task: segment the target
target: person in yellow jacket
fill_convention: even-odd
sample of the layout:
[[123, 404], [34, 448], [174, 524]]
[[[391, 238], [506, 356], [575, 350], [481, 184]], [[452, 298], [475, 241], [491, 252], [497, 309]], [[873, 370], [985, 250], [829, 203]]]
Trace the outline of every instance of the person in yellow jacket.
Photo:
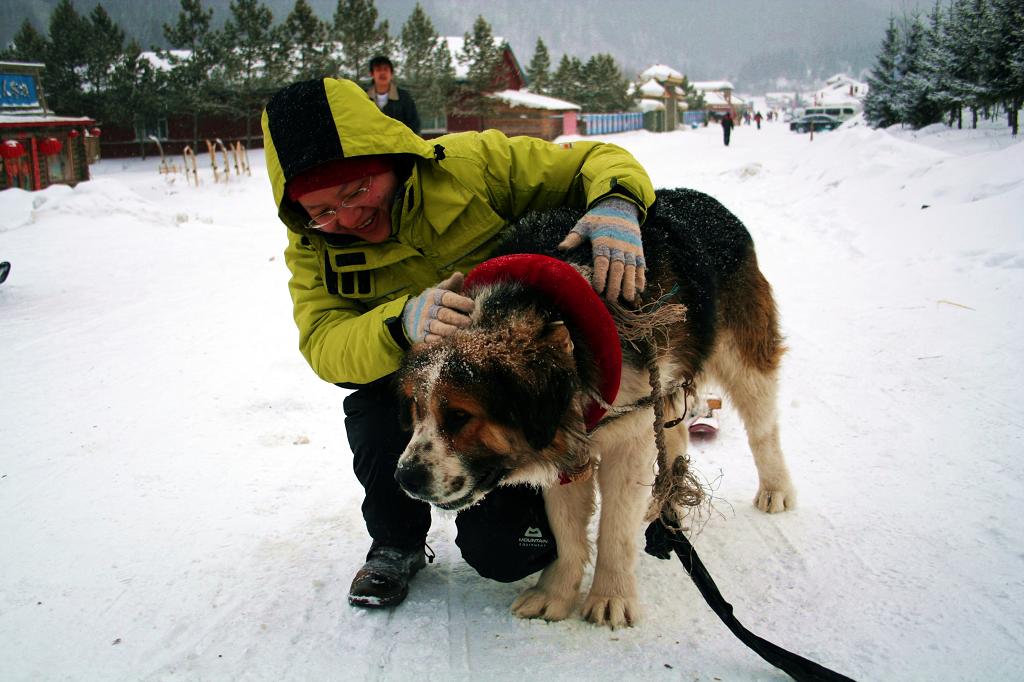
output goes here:
[[[392, 606], [406, 598], [410, 578], [425, 564], [423, 547], [430, 522], [429, 506], [406, 496], [394, 480], [395, 465], [410, 436], [399, 427], [398, 401], [388, 381], [411, 344], [432, 341], [467, 325], [473, 302], [461, 294], [462, 275], [491, 255], [503, 227], [529, 211], [568, 205], [589, 210], [561, 244], [567, 249], [589, 238], [594, 254], [594, 288], [609, 298], [631, 300], [644, 288], [645, 265], [639, 227], [654, 199], [653, 185], [641, 165], [624, 149], [600, 141], [556, 144], [529, 137], [508, 137], [496, 130], [450, 134], [428, 141], [383, 114], [353, 82], [327, 78], [290, 84], [271, 98], [262, 117], [267, 168], [280, 218], [288, 229], [287, 263], [300, 351], [320, 378], [355, 390], [344, 399], [346, 433], [354, 456], [354, 470], [365, 491], [362, 513], [372, 540], [367, 559], [353, 581], [348, 600], [358, 606]], [[540, 569], [554, 557], [555, 545], [531, 542], [534, 555], [518, 557], [515, 549], [466, 552], [479, 536], [494, 537], [495, 526], [506, 526], [511, 534], [546, 527], [542, 499], [537, 491], [503, 488], [459, 516], [459, 543], [465, 557], [482, 575], [512, 581]]]

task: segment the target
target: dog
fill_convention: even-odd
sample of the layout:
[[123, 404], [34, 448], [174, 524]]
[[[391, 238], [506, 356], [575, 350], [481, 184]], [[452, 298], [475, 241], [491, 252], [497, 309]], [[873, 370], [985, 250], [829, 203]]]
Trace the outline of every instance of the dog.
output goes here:
[[[519, 617], [559, 621], [574, 612], [590, 550], [587, 534], [598, 488], [601, 501], [594, 576], [580, 612], [590, 622], [615, 628], [635, 624], [640, 617], [635, 572], [637, 538], [648, 510], [657, 457], [652, 406], [642, 402], [651, 392], [650, 373], [628, 327], [671, 307], [680, 313], [652, 332], [666, 425], [685, 417], [687, 392], [671, 388], [712, 380], [724, 390], [743, 420], [759, 478], [754, 505], [770, 514], [793, 508], [797, 498], [781, 450], [776, 410], [777, 374], [784, 347], [770, 285], [759, 270], [752, 240], [744, 225], [715, 199], [693, 190], [660, 190], [641, 231], [648, 266], [645, 299], [637, 309], [602, 301], [614, 321], [622, 372], [612, 410], [590, 431], [586, 421], [604, 376], [593, 335], [582, 329], [593, 314], [573, 309], [579, 296], [560, 296], [562, 286], [542, 291], [517, 281], [500, 280], [474, 284], [472, 272], [465, 293], [476, 300], [470, 326], [436, 343], [419, 345], [409, 352], [398, 375], [399, 390], [407, 403], [413, 434], [399, 461], [395, 476], [408, 494], [448, 511], [470, 507], [499, 485], [528, 484], [541, 487], [558, 557], [543, 570], [536, 585], [522, 592], [510, 608]], [[506, 230], [500, 254], [541, 254], [568, 263], [589, 283], [590, 244], [563, 253], [555, 247], [583, 212], [567, 208], [529, 214]], [[670, 462], [687, 451], [688, 436], [685, 426], [663, 430]], [[634, 411], [617, 414], [614, 410], [638, 404]]]

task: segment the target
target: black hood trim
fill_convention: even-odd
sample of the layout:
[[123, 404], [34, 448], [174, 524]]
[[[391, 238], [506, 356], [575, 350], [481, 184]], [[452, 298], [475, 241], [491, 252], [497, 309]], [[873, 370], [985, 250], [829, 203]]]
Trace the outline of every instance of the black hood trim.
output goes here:
[[296, 82], [279, 91], [266, 106], [268, 128], [286, 181], [290, 180], [302, 171], [325, 162], [344, 157], [344, 153], [328, 100], [323, 79]]

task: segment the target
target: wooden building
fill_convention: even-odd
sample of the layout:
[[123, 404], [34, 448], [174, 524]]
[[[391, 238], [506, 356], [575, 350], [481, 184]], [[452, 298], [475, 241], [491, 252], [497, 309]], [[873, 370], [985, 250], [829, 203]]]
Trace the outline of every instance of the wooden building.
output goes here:
[[448, 115], [449, 131], [497, 129], [510, 136], [521, 135], [533, 136], [550, 141], [561, 135], [577, 134], [580, 107], [574, 103], [522, 90], [508, 89], [486, 95], [492, 108], [485, 116], [459, 116], [452, 114]]
[[57, 115], [47, 107], [40, 81], [43, 64], [19, 62], [0, 62], [0, 157], [4, 166], [0, 177], [0, 190], [15, 187], [31, 191], [45, 188], [53, 184], [67, 184], [73, 186], [81, 181], [89, 179], [89, 163], [98, 157], [98, 144], [100, 133], [95, 120], [87, 117], [73, 117]]

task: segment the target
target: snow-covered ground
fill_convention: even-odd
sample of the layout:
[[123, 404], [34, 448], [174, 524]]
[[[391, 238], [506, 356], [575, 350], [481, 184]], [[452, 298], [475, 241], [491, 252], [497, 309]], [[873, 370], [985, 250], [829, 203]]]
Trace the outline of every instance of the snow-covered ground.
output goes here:
[[[678, 564], [642, 556], [639, 569], [646, 618], [637, 627], [610, 632], [575, 619], [553, 624], [516, 620], [506, 609], [525, 582], [503, 585], [479, 578], [458, 556], [452, 519], [437, 516], [429, 541], [439, 558], [416, 577], [409, 600], [391, 612], [349, 608], [346, 589], [368, 546], [341, 418], [342, 390], [317, 380], [297, 351], [282, 256], [285, 229], [277, 222], [261, 155], [255, 152], [252, 175], [215, 185], [207, 168], [198, 189], [156, 173], [157, 161], [101, 161], [91, 182], [34, 193], [0, 192], [0, 258], [14, 265], [0, 302], [0, 680], [139, 680], [560, 679], [785, 680], [735, 639], [708, 609]], [[783, 442], [801, 496], [797, 511], [769, 517], [752, 508], [755, 474], [738, 419], [726, 403], [718, 439], [691, 447], [695, 466], [716, 485], [716, 509], [694, 543], [742, 622], [756, 633], [860, 680], [1014, 679], [1024, 665], [1024, 396], [1021, 382], [1024, 337], [1024, 147], [1001, 127], [977, 131], [875, 131], [858, 126], [809, 138], [768, 122], [761, 131], [740, 126], [725, 149], [718, 128], [607, 136], [646, 163], [657, 186], [689, 186], [714, 194], [749, 226], [779, 302], [789, 346], [781, 387]]]

